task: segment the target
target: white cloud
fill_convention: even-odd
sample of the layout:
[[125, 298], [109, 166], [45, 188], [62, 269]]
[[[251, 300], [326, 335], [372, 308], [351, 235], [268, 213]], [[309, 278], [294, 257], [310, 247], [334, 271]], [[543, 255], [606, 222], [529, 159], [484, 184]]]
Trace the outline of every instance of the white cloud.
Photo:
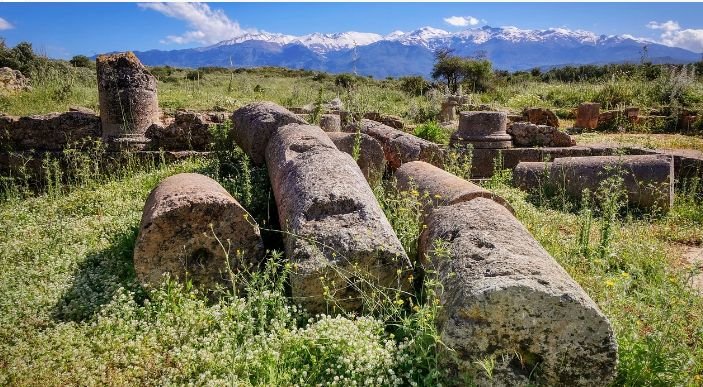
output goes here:
[[4, 18], [0, 17], [0, 30], [8, 30], [14, 28], [14, 26]]
[[663, 23], [659, 23], [655, 21], [650, 21], [647, 25], [647, 27], [651, 29], [655, 29], [667, 31], [675, 31], [680, 29], [680, 27], [678, 23], [674, 21], [670, 20]]
[[194, 42], [206, 44], [211, 44], [236, 37], [256, 30], [245, 29], [241, 28], [238, 22], [229, 18], [221, 9], [212, 10], [206, 3], [140, 3], [139, 7], [156, 11], [166, 16], [185, 21], [190, 29], [181, 35], [170, 35], [160, 42], [167, 44], [169, 43], [182, 44]]
[[444, 19], [445, 22], [450, 25], [460, 27], [473, 26], [478, 25], [482, 21], [472, 16], [452, 16]]
[[652, 21], [647, 24], [648, 28], [662, 31], [660, 38], [661, 43], [670, 46], [683, 48], [695, 52], [703, 52], [703, 29], [681, 29], [680, 25], [675, 21], [670, 20], [662, 23]]

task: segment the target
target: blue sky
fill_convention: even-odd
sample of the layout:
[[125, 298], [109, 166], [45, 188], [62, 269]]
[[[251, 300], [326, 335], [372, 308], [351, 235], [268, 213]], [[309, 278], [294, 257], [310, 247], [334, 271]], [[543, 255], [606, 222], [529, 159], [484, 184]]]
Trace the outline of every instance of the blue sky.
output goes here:
[[703, 50], [703, 3], [329, 3], [203, 3], [199, 4], [177, 3], [0, 3], [0, 34], [10, 46], [22, 41], [31, 41], [36, 49], [53, 57], [68, 58], [77, 54], [91, 55], [111, 51], [186, 48], [206, 45], [251, 31], [263, 31], [297, 35], [319, 32], [328, 33], [348, 31], [370, 32], [386, 34], [396, 30], [408, 31], [427, 26], [453, 31], [485, 25], [496, 27], [509, 25], [524, 29], [544, 29], [556, 27], [587, 30], [600, 34], [628, 34], [699, 52]]

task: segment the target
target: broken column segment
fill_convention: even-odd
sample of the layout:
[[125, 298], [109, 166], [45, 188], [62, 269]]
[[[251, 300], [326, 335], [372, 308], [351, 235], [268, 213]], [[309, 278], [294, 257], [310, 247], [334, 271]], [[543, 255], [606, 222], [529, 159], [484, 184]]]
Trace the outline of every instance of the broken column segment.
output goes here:
[[442, 151], [437, 144], [425, 140], [375, 121], [367, 119], [362, 119], [358, 125], [348, 125], [345, 129], [346, 132], [354, 132], [358, 129], [363, 133], [371, 136], [381, 143], [385, 154], [386, 159], [390, 168], [394, 170], [400, 167], [403, 163], [420, 160], [436, 165], [442, 165], [443, 156]]
[[157, 95], [157, 80], [141, 63], [137, 57], [131, 52], [97, 56], [96, 61], [99, 104], [103, 138], [107, 140], [118, 137], [139, 136], [143, 134], [149, 126], [159, 121], [160, 117]]
[[[372, 187], [381, 181], [385, 170], [386, 162], [383, 149], [379, 142], [372, 137], [362, 133], [358, 133], [359, 137], [359, 146], [357, 163], [364, 176]], [[353, 156], [355, 146], [357, 139], [357, 133], [327, 132], [328, 136], [339, 150]]]
[[511, 206], [502, 198], [483, 188], [432, 165], [421, 161], [415, 161], [403, 164], [396, 172], [395, 175], [398, 189], [402, 191], [416, 190], [421, 194], [427, 194], [427, 198], [430, 202], [432, 207], [450, 205], [465, 201], [469, 201], [480, 197], [490, 199], [495, 201], [507, 208], [510, 212], [514, 212]]
[[[617, 362], [617, 343], [609, 321], [584, 291], [540, 245], [506, 208], [490, 199], [477, 198], [470, 201], [436, 208], [425, 221], [426, 227], [421, 236], [419, 250], [441, 285], [440, 302], [441, 306], [438, 324], [443, 343], [456, 352], [459, 372], [471, 374], [477, 384], [522, 385], [529, 381], [549, 385], [606, 385], [614, 379]], [[480, 362], [491, 358], [495, 361], [491, 381], [480, 366]]]
[[260, 165], [265, 162], [265, 157], [266, 147], [273, 133], [280, 127], [292, 123], [303, 124], [307, 123], [295, 114], [280, 106], [272, 102], [263, 101], [249, 104], [235, 111], [232, 116], [233, 126], [231, 133], [233, 139], [252, 160], [253, 163]]
[[475, 148], [499, 148], [503, 149], [512, 147], [512, 139], [507, 133], [507, 113], [503, 112], [483, 111], [460, 112], [459, 129], [451, 135], [450, 145], [461, 145], [470, 144]]
[[597, 127], [599, 122], [600, 108], [600, 103], [581, 103], [578, 107], [577, 112], [576, 121], [574, 126], [578, 128], [593, 129]]
[[294, 265], [290, 280], [293, 299], [312, 313], [327, 312], [334, 309], [361, 310], [364, 306], [364, 293], [384, 288], [408, 289], [410, 285], [408, 278], [412, 270], [410, 261], [359, 168], [351, 156], [338, 150], [321, 128], [308, 125], [291, 124], [279, 128], [270, 139], [266, 152], [266, 161], [284, 235], [285, 248], [287, 255]]
[[513, 169], [513, 186], [521, 189], [527, 191], [537, 188], [544, 187], [552, 183], [549, 180], [549, 170], [551, 167], [552, 162], [521, 162]]
[[[561, 190], [576, 200], [580, 200], [584, 190], [588, 189], [591, 193], [595, 193], [606, 179], [620, 177], [630, 205], [645, 209], [658, 208], [666, 211], [673, 205], [674, 189], [674, 166], [670, 156], [662, 155], [634, 155], [632, 156], [601, 156], [557, 158], [552, 163], [539, 163], [543, 166], [530, 163], [526, 165], [518, 164], [514, 173], [514, 183], [520, 188], [527, 190], [547, 184], [557, 190]], [[540, 170], [544, 171], [541, 177], [536, 175]]]
[[218, 183], [209, 177], [192, 173], [183, 173], [166, 178], [152, 190], [145, 205], [134, 252], [134, 263], [137, 276], [142, 284], [159, 285], [165, 272], [181, 281], [190, 280], [201, 289], [212, 290], [222, 285], [231, 286], [228, 266], [235, 273], [245, 270], [254, 270], [263, 256], [264, 250], [258, 226], [244, 208]]
[[320, 126], [324, 131], [329, 132], [341, 132], [341, 119], [340, 115], [336, 114], [323, 114], [320, 118]]

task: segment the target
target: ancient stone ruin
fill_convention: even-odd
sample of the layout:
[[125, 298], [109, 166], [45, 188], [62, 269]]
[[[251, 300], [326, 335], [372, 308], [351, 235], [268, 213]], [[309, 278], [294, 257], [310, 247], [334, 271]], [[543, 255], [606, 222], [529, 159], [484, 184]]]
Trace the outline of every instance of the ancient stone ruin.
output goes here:
[[459, 128], [451, 137], [450, 145], [462, 145], [469, 144], [476, 148], [489, 148], [493, 149], [512, 148], [512, 138], [507, 133], [507, 114], [504, 112], [491, 112], [474, 111], [470, 112], [460, 112]]
[[460, 178], [442, 169], [422, 161], [414, 161], [403, 164], [395, 173], [398, 188], [402, 191], [410, 191], [414, 189], [426, 196], [427, 206], [434, 207], [451, 205], [481, 197], [491, 199], [502, 205], [513, 212], [512, 206], [502, 198], [475, 184]]
[[341, 132], [341, 117], [337, 114], [323, 114], [320, 118], [320, 126], [324, 131], [329, 132]]
[[553, 162], [531, 162], [518, 164], [513, 173], [514, 185], [524, 190], [530, 190], [548, 187], [560, 190], [578, 201], [586, 190], [592, 193], [596, 192], [603, 181], [612, 177], [622, 177], [628, 201], [631, 205], [647, 209], [658, 208], [666, 211], [673, 205], [674, 193], [674, 164], [670, 156], [662, 155], [639, 155], [637, 156], [605, 156], [556, 158]]
[[0, 95], [4, 94], [8, 94], [15, 93], [20, 91], [24, 91], [31, 90], [30, 81], [18, 70], [14, 70], [8, 67], [2, 67], [0, 70]]
[[[380, 143], [372, 137], [363, 133], [327, 132], [328, 136], [339, 150], [353, 156], [358, 157], [357, 163], [365, 177], [371, 186], [374, 186], [380, 182], [386, 168], [386, 161], [384, 152]], [[358, 141], [358, 155], [354, 154], [357, 143]]]
[[347, 132], [355, 132], [358, 130], [362, 133], [369, 135], [381, 143], [383, 148], [388, 166], [393, 170], [399, 168], [403, 163], [420, 160], [435, 164], [441, 165], [443, 157], [442, 151], [437, 144], [419, 138], [407, 133], [390, 127], [376, 121], [364, 119], [358, 124], [350, 124], [343, 129]]
[[441, 310], [438, 325], [443, 342], [458, 355], [458, 370], [468, 370], [478, 377], [477, 383], [490, 382], [475, 360], [493, 357], [497, 360], [491, 377], [502, 385], [519, 385], [527, 383], [529, 375], [538, 368], [539, 382], [549, 385], [584, 385], [607, 384], [614, 378], [617, 361], [617, 344], [610, 322], [590, 298], [539, 244], [506, 208], [492, 200], [480, 197], [473, 200], [436, 208], [425, 221], [426, 227], [421, 236], [419, 249], [426, 266], [433, 269], [444, 290], [440, 297]]
[[185, 173], [172, 176], [164, 180], [153, 189], [146, 202], [134, 251], [134, 265], [137, 276], [143, 284], [157, 286], [166, 272], [180, 281], [191, 280], [193, 284], [208, 290], [215, 290], [221, 286], [243, 285], [231, 283], [230, 269], [233, 274], [255, 271], [264, 253], [264, 249], [258, 226], [247, 212], [220, 184], [206, 176], [190, 173]]
[[[252, 155], [264, 147], [264, 155], [276, 201], [281, 224], [285, 232], [285, 251], [295, 266], [290, 281], [293, 298], [312, 312], [324, 312], [332, 308], [347, 310], [361, 310], [364, 306], [364, 291], [375, 287], [390, 288], [401, 284], [401, 289], [410, 285], [407, 279], [413, 267], [374, 196], [360, 168], [351, 156], [338, 150], [327, 134], [318, 127], [297, 123], [285, 123], [294, 114], [271, 103], [248, 105], [235, 112], [234, 138], [246, 146], [246, 151]], [[268, 139], [261, 142], [262, 130]]]
[[507, 133], [511, 136], [515, 147], [532, 147], [536, 146], [547, 147], [567, 147], [576, 145], [575, 141], [566, 133], [561, 131], [556, 127], [544, 125], [539, 125], [528, 122], [515, 122], [508, 125]]
[[96, 59], [97, 67], [98, 91], [102, 129], [102, 135], [106, 140], [124, 137], [140, 137], [153, 124], [159, 122], [161, 112], [158, 105], [157, 92], [157, 80], [141, 63], [132, 52], [118, 54], [102, 55]]

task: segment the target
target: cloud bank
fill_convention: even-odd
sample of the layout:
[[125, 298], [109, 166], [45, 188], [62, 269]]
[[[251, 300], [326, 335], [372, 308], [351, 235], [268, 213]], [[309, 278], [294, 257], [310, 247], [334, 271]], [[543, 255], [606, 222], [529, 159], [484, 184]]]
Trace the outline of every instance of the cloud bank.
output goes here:
[[670, 21], [662, 22], [650, 21], [646, 26], [651, 29], [661, 31], [660, 39], [661, 43], [670, 46], [683, 48], [695, 52], [703, 52], [703, 29], [682, 29], [677, 21], [668, 20]]
[[206, 44], [212, 44], [229, 39], [251, 32], [255, 32], [255, 30], [241, 28], [238, 22], [229, 18], [221, 9], [212, 10], [206, 3], [139, 3], [139, 7], [156, 11], [166, 16], [180, 20], [185, 21], [189, 29], [181, 35], [170, 35], [160, 42], [167, 44], [171, 43], [178, 44], [185, 44], [195, 42]]

